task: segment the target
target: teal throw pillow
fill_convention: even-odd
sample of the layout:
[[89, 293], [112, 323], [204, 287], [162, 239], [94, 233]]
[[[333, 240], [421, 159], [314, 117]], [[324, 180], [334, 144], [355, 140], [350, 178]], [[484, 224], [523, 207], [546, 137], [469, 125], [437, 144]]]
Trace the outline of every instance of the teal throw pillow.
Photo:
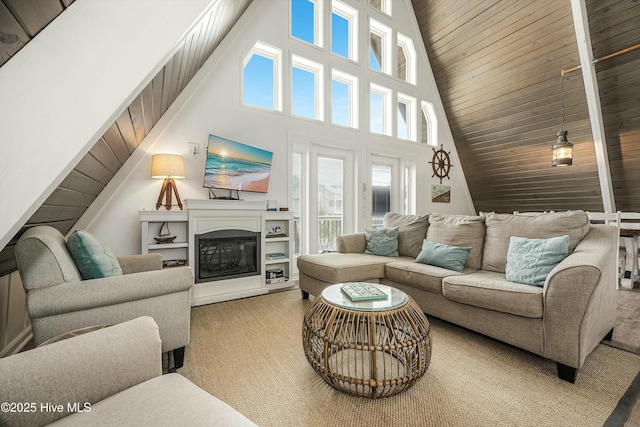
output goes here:
[[366, 246], [365, 253], [368, 254], [393, 257], [398, 257], [398, 241], [399, 227], [392, 228], [365, 229], [366, 239]]
[[462, 272], [472, 247], [461, 247], [451, 246], [427, 240], [423, 240], [422, 250], [416, 259], [416, 262], [440, 267], [459, 272]]
[[567, 256], [570, 239], [568, 235], [546, 239], [530, 239], [519, 237], [511, 237], [507, 257], [507, 261], [505, 271], [507, 280], [518, 283], [543, 287], [547, 277], [551, 270]]
[[83, 230], [76, 230], [67, 240], [67, 248], [82, 277], [83, 280], [121, 275], [123, 274], [119, 263], [112, 251], [103, 243], [91, 234]]

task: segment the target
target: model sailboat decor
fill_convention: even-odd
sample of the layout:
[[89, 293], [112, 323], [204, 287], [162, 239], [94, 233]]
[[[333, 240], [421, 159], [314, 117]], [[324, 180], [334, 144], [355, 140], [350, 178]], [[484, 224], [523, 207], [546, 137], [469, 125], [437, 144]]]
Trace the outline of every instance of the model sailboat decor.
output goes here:
[[176, 236], [171, 236], [171, 231], [170, 233], [168, 222], [164, 222], [161, 226], [159, 234], [159, 237], [154, 237], [157, 243], [171, 243], [175, 240]]

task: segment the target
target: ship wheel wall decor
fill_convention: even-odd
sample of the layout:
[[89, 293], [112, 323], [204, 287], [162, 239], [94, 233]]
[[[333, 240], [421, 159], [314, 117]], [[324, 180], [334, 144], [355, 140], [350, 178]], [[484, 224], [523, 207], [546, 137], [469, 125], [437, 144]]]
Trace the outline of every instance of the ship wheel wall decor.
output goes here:
[[443, 149], [443, 145], [441, 145], [441, 149], [437, 150], [433, 148], [434, 153], [433, 156], [432, 161], [428, 162], [432, 164], [433, 172], [432, 177], [437, 176], [440, 180], [440, 184], [442, 184], [442, 179], [446, 177], [450, 180], [449, 173], [452, 167], [449, 154], [451, 152], [447, 152]]

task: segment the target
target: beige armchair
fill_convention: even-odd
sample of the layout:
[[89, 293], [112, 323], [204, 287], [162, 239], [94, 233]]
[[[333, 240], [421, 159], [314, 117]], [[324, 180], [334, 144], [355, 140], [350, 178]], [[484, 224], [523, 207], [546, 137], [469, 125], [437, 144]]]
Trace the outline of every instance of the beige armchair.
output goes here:
[[195, 385], [178, 373], [163, 375], [160, 356], [161, 344], [156, 323], [150, 317], [142, 317], [106, 328], [0, 359], [0, 402], [8, 402], [21, 410], [0, 411], [0, 426], [13, 427], [27, 426], [32, 427], [48, 425], [52, 423], [56, 426], [194, 426], [257, 426], [228, 405]]
[[18, 268], [27, 296], [27, 308], [31, 321], [35, 345], [61, 334], [90, 326], [119, 323], [142, 316], [151, 316], [159, 326], [163, 352], [172, 351], [174, 370], [183, 365], [185, 348], [190, 338], [190, 290], [194, 281], [191, 267], [162, 269], [161, 254], [117, 257], [124, 275], [87, 280], [83, 280], [66, 246], [66, 239], [57, 229], [46, 226], [38, 226], [27, 230], [16, 243], [15, 252]]

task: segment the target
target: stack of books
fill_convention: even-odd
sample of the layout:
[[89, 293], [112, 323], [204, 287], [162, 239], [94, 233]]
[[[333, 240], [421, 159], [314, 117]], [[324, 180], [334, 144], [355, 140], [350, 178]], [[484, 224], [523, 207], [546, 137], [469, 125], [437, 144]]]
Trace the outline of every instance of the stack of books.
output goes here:
[[360, 301], [383, 300], [387, 299], [388, 295], [372, 284], [368, 283], [344, 283], [340, 288], [343, 294], [345, 294], [350, 300], [355, 302]]
[[272, 284], [284, 282], [288, 280], [288, 277], [284, 275], [284, 273], [282, 269], [272, 269], [270, 270], [266, 270], [266, 284]]
[[267, 253], [266, 255], [266, 259], [269, 260], [282, 259], [286, 258], [286, 254], [281, 252], [277, 252], [275, 253]]

